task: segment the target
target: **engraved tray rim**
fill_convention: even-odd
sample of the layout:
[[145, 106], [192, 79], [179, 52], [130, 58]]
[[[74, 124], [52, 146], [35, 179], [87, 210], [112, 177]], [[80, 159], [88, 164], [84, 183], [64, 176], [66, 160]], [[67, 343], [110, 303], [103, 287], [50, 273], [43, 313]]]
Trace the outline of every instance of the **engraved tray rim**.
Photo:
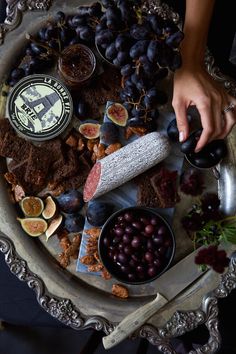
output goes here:
[[[217, 299], [228, 296], [232, 289], [236, 288], [236, 252], [232, 254], [230, 265], [227, 272], [221, 277], [221, 281], [216, 288], [205, 295], [202, 300], [201, 306], [197, 310], [176, 311], [162, 328], [158, 328], [152, 324], [146, 324], [139, 329], [132, 337], [139, 336], [146, 339], [164, 353], [176, 353], [170, 343], [170, 339], [174, 337], [179, 336], [195, 328], [201, 324], [205, 324], [209, 330], [210, 336], [207, 344], [198, 350], [191, 351], [192, 354], [196, 353], [214, 353], [220, 347], [220, 334], [218, 330], [218, 314]], [[26, 261], [27, 257], [22, 258], [20, 254], [20, 243], [10, 239], [10, 233], [5, 234], [0, 231], [0, 250], [5, 256], [5, 260], [11, 271], [19, 280], [26, 282], [29, 287], [35, 291], [37, 300], [41, 307], [45, 309], [49, 314], [70, 327], [77, 330], [82, 329], [93, 328], [97, 330], [101, 330], [108, 334], [114, 329], [116, 325], [108, 320], [103, 316], [90, 316], [82, 315], [78, 307], [74, 305], [73, 301], [66, 296], [58, 296], [54, 295], [48, 291], [44, 280], [31, 270]], [[32, 12], [31, 19], [34, 16], [40, 16], [41, 11], [47, 11], [57, 2], [48, 0], [7, 0], [7, 17], [4, 24], [0, 24], [0, 44], [3, 44], [0, 48], [0, 58], [4, 50], [4, 40], [7, 42], [8, 33], [17, 28], [20, 23], [24, 12], [31, 10], [42, 10], [39, 12]], [[229, 92], [236, 97], [236, 83], [232, 80], [222, 75], [217, 67], [215, 67], [214, 60], [208, 52], [206, 55], [206, 67], [208, 72], [217, 80], [222, 83]], [[179, 21], [179, 16], [170, 9], [166, 4], [162, 4], [159, 0], [151, 1], [146, 5], [150, 10], [159, 12], [163, 15], [172, 18], [177, 24]], [[232, 182], [236, 180], [234, 169], [235, 158], [231, 156], [231, 160], [226, 165], [221, 166], [221, 171], [230, 177]], [[231, 213], [236, 211], [236, 206], [225, 203], [225, 208]], [[219, 187], [219, 194], [223, 192], [225, 187], [224, 182]], [[233, 144], [233, 138], [229, 140], [229, 144]], [[65, 290], [63, 294], [67, 295]]]

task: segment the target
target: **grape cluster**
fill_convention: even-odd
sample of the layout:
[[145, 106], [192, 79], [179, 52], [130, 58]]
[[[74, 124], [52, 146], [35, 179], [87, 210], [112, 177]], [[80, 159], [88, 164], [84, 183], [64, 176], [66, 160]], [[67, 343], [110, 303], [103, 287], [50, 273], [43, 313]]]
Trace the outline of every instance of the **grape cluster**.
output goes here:
[[10, 86], [13, 86], [22, 78], [35, 73], [40, 73], [42, 69], [47, 68], [55, 63], [55, 59], [59, 56], [61, 51], [68, 46], [79, 43], [90, 45], [94, 45], [95, 28], [102, 14], [102, 8], [100, 2], [96, 2], [89, 6], [80, 6], [77, 11], [77, 14], [73, 15], [66, 15], [61, 11], [57, 12], [51, 21], [49, 22], [37, 32], [35, 36], [26, 35], [29, 41], [23, 56], [28, 58], [25, 64], [21, 64], [12, 70], [9, 77], [8, 82]]
[[123, 87], [120, 96], [130, 114], [130, 119], [127, 124], [133, 127], [138, 126], [145, 126], [150, 130], [156, 129], [156, 120], [159, 114], [156, 105], [166, 103], [168, 98], [166, 94], [157, 88], [160, 80], [167, 76], [169, 69], [173, 71], [180, 67], [181, 63], [181, 57], [178, 49], [179, 45], [183, 38], [183, 34], [173, 22], [169, 20], [165, 20], [156, 14], [149, 14], [143, 13], [140, 6], [140, 2], [129, 0], [102, 0], [102, 4], [106, 9], [104, 15], [100, 18], [100, 22], [96, 27], [95, 42], [104, 55], [106, 59], [119, 68], [123, 77]]
[[198, 253], [195, 258], [195, 263], [198, 265], [208, 265], [212, 267], [214, 271], [218, 272], [219, 273], [223, 273], [225, 268], [229, 265], [229, 261], [230, 261], [226, 254], [225, 250], [219, 250], [217, 245], [210, 245], [209, 247], [201, 249]]

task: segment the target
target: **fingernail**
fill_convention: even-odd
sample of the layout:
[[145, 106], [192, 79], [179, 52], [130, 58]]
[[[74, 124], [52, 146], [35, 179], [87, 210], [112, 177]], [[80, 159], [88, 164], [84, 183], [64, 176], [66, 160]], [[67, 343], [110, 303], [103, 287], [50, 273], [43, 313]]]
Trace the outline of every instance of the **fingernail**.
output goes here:
[[179, 133], [179, 142], [183, 142], [184, 138], [184, 133], [185, 132], [181, 131]]

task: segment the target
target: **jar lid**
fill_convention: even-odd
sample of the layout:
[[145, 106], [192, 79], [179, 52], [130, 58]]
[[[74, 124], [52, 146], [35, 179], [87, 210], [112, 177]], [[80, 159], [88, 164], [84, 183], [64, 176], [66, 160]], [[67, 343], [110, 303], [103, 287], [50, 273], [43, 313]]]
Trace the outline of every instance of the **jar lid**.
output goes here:
[[40, 141], [52, 139], [62, 133], [66, 128], [70, 122], [73, 112], [73, 104], [71, 95], [66, 86], [56, 78], [48, 75], [34, 74], [22, 79], [15, 85], [10, 93], [7, 104], [7, 112], [10, 122], [13, 127], [19, 134], [28, 139]]

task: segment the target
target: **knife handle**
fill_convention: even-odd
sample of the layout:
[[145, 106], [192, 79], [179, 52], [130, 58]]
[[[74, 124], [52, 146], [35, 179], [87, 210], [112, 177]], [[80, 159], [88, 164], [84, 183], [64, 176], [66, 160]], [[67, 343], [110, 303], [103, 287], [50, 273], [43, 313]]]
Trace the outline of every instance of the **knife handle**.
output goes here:
[[105, 349], [109, 349], [116, 345], [126, 338], [143, 324], [154, 314], [165, 305], [169, 301], [158, 292], [156, 298], [152, 301], [141, 307], [124, 318], [115, 329], [112, 333], [102, 338], [102, 341]]

